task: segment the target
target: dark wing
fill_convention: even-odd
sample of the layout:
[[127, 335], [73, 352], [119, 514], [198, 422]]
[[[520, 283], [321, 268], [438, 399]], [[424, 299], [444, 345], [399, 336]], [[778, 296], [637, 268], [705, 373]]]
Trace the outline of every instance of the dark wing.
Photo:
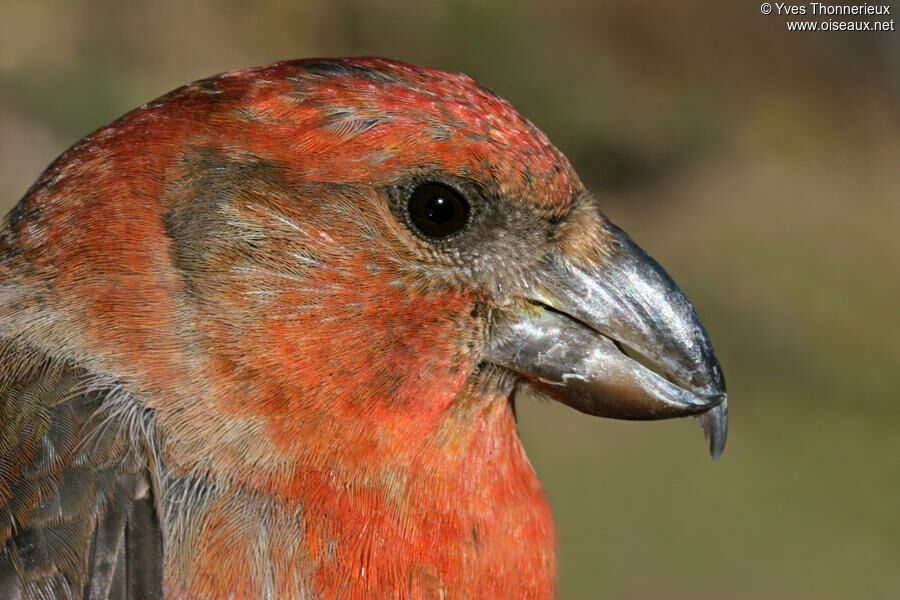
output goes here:
[[0, 341], [0, 554], [0, 599], [73, 599], [96, 600], [162, 598], [162, 539], [156, 504], [152, 457], [142, 425], [146, 423], [137, 402], [111, 380], [26, 350], [13, 343]]

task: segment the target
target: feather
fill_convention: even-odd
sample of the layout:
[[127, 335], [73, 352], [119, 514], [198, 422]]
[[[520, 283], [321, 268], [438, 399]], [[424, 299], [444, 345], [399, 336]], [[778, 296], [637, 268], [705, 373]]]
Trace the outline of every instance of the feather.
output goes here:
[[125, 420], [105, 418], [115, 411], [119, 414], [142, 409], [126, 394], [110, 392], [115, 389], [108, 377], [106, 386], [97, 389], [96, 384], [103, 377], [39, 354], [8, 340], [0, 343], [0, 481], [0, 516], [2, 520], [0, 555], [0, 598], [39, 598], [101, 600], [162, 598], [162, 533], [156, 509], [150, 464], [156, 464], [141, 453]]

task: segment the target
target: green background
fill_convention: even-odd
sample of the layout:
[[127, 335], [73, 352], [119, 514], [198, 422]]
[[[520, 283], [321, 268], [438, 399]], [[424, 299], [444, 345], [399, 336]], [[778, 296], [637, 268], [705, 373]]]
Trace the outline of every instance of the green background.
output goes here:
[[900, 598], [900, 393], [900, 38], [897, 33], [786, 32], [784, 16], [761, 14], [758, 2], [653, 2], [646, 0], [526, 2], [327, 1], [231, 2], [161, 0], [157, 2], [0, 0], [0, 207], [5, 213], [53, 158], [78, 138], [125, 112], [184, 83], [216, 73], [287, 58], [373, 54], [469, 73], [515, 104], [556, 142], [603, 203], [606, 212], [663, 264], [697, 305], [725, 369], [731, 405], [730, 442], [720, 463], [709, 461], [699, 428], [693, 422], [627, 423], [596, 419], [530, 398], [519, 401], [521, 433], [554, 506], [560, 532], [561, 599]]

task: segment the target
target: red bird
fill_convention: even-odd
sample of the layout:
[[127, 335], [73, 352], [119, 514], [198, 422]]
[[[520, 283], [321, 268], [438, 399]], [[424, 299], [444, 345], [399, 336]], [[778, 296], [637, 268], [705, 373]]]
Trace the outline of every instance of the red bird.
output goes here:
[[643, 420], [699, 414], [715, 457], [725, 445], [726, 405], [722, 372], [693, 307], [661, 267], [603, 215], [563, 155], [509, 104], [468, 77], [376, 58], [295, 61], [231, 73], [187, 85], [87, 136], [56, 160], [9, 215], [0, 234], [0, 592], [2, 598], [333, 599], [547, 599], [555, 590], [554, 528], [547, 502], [517, 435], [512, 397], [524, 385], [592, 415]]

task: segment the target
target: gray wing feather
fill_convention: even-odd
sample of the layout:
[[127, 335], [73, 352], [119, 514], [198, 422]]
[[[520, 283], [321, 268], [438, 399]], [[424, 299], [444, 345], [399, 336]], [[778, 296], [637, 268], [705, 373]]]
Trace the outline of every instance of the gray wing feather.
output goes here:
[[141, 407], [124, 393], [83, 369], [39, 357], [8, 342], [0, 342], [0, 542], [0, 598], [20, 600], [42, 599], [122, 600], [162, 599], [162, 535], [157, 513], [151, 459], [122, 416]]

